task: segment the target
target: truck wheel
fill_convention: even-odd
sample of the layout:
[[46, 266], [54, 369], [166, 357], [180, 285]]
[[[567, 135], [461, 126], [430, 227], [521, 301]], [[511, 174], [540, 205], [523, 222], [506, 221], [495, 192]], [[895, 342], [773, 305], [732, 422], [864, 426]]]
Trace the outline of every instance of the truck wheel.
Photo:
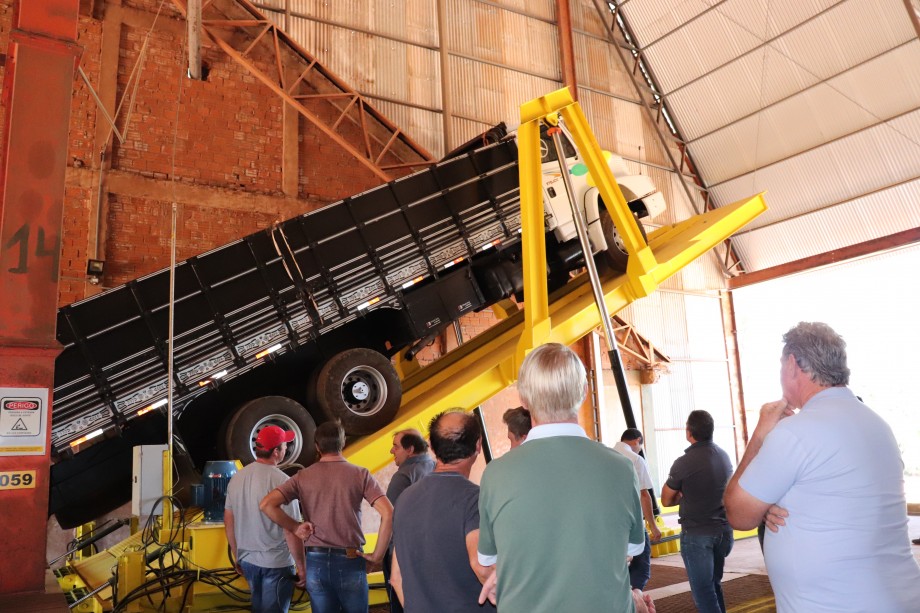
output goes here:
[[[628, 253], [621, 237], [617, 231], [609, 212], [602, 206], [599, 216], [601, 224], [602, 233], [607, 244], [607, 248], [605, 255], [608, 264], [615, 270], [619, 272], [625, 272], [627, 267]], [[643, 240], [647, 245], [647, 236], [643, 225], [639, 223], [637, 217], [637, 223]]]
[[279, 467], [284, 467], [295, 463], [304, 466], [311, 464], [315, 459], [314, 436], [316, 427], [314, 419], [301, 404], [289, 398], [281, 396], [265, 396], [247, 402], [238, 408], [226, 423], [220, 441], [227, 456], [232, 459], [240, 459], [244, 465], [256, 460], [252, 448], [259, 431], [266, 426], [275, 425], [295, 432], [295, 439], [289, 445], [285, 456]]
[[313, 390], [320, 409], [326, 418], [340, 420], [346, 433], [353, 435], [364, 435], [373, 433], [390, 423], [398, 410], [401, 400], [401, 386], [397, 373], [389, 360], [378, 352], [364, 348], [353, 348], [337, 354], [324, 364], [317, 374]]

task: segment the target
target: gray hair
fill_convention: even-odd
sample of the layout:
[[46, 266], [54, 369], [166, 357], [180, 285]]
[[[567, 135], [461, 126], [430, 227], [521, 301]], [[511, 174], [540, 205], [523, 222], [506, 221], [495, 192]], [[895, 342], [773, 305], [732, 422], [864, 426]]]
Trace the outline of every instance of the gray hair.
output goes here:
[[843, 338], [824, 322], [801, 322], [783, 335], [784, 347], [782, 353], [783, 360], [793, 354], [799, 368], [810, 375], [812, 381], [821, 385], [830, 387], [848, 385], [850, 371], [847, 365], [846, 344]]
[[518, 380], [518, 391], [523, 402], [539, 423], [554, 423], [572, 420], [577, 417], [578, 410], [586, 395], [587, 387], [586, 371], [579, 357], [570, 349], [558, 343], [549, 343], [537, 347], [526, 356], [520, 370]]

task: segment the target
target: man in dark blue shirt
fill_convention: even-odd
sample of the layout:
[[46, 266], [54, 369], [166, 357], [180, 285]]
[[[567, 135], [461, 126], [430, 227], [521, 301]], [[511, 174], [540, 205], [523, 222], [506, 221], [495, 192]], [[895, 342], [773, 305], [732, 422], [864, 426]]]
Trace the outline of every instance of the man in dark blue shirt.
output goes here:
[[667, 482], [662, 489], [661, 501], [664, 506], [672, 506], [679, 502], [679, 521], [681, 525], [681, 553], [687, 571], [694, 603], [700, 613], [726, 613], [721, 584], [725, 560], [733, 547], [733, 531], [728, 522], [723, 504], [723, 494], [733, 471], [729, 458], [725, 451], [713, 443], [714, 421], [708, 411], [696, 410], [689, 414], [686, 424], [686, 439], [692, 444], [672, 465]]

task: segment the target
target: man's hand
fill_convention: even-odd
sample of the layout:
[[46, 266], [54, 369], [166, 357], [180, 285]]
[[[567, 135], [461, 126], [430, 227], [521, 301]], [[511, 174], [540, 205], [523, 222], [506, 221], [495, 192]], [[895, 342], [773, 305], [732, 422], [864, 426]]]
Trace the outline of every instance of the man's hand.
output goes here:
[[314, 523], [306, 521], [299, 524], [294, 532], [295, 536], [296, 536], [302, 540], [305, 541], [313, 534], [314, 530]]
[[297, 588], [301, 589], [305, 589], [306, 583], [306, 573], [305, 568], [298, 567], [296, 573], [297, 573], [295, 579], [294, 583]]
[[758, 423], [755, 429], [756, 433], [764, 437], [774, 428], [779, 421], [786, 417], [794, 415], [794, 408], [784, 399], [767, 403], [763, 405], [760, 411]]
[[[369, 554], [359, 551], [355, 552], [358, 556], [364, 558], [368, 562], [369, 566], [376, 567], [381, 567], [386, 548], [380, 549], [378, 546], [374, 551]], [[373, 572], [369, 567], [368, 572]], [[378, 548], [381, 551], [378, 553]]]
[[649, 525], [650, 537], [651, 541], [656, 541], [660, 540], [661, 536], [661, 532], [659, 527], [657, 526], [657, 522], [653, 522]]
[[632, 596], [636, 611], [636, 613], [656, 613], [656, 609], [652, 597], [648, 594], [644, 594], [640, 589], [632, 589]]
[[486, 579], [479, 596], [479, 604], [484, 604], [487, 600], [497, 607], [497, 584], [498, 578], [497, 565], [496, 570]]
[[768, 510], [764, 519], [766, 526], [772, 532], [777, 533], [780, 526], [785, 526], [785, 519], [789, 515], [787, 510], [774, 504]]
[[231, 558], [233, 565], [234, 570], [236, 571], [238, 575], [243, 576], [242, 568], [238, 559], [237, 551], [235, 547], [231, 547], [231, 553], [230, 551]]

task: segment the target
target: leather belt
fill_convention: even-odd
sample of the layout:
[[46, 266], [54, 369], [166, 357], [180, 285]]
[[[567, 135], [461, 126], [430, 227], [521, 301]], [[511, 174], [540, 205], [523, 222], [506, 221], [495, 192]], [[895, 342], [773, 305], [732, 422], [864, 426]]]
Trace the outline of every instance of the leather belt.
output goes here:
[[[329, 553], [344, 555], [348, 555], [349, 549], [343, 548], [336, 547], [308, 546], [307, 545], [306, 552]], [[356, 549], [350, 549], [351, 551], [356, 551]]]

